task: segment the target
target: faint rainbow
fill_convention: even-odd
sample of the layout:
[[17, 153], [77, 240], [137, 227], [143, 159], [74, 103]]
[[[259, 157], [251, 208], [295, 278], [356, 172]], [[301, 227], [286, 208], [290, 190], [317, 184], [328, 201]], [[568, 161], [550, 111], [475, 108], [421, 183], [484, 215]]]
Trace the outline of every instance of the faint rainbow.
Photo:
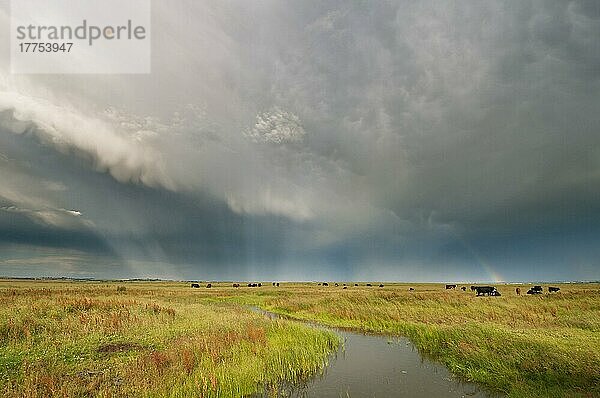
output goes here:
[[466, 240], [460, 235], [456, 234], [458, 240], [465, 248], [469, 253], [476, 261], [486, 274], [491, 278], [490, 281], [497, 283], [504, 282], [505, 280], [492, 266], [489, 261], [483, 258], [483, 256]]

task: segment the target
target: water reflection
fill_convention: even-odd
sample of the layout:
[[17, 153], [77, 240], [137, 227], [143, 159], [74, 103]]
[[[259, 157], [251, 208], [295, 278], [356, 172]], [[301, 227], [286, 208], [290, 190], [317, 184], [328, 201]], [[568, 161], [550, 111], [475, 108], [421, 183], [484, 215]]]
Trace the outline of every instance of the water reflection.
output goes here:
[[283, 385], [265, 392], [264, 396], [295, 397], [409, 397], [413, 398], [454, 397], [490, 397], [474, 384], [458, 382], [444, 366], [422, 358], [409, 340], [404, 338], [392, 338], [384, 336], [365, 335], [333, 329], [344, 338], [344, 345], [330, 360], [328, 365], [321, 374], [300, 385]]

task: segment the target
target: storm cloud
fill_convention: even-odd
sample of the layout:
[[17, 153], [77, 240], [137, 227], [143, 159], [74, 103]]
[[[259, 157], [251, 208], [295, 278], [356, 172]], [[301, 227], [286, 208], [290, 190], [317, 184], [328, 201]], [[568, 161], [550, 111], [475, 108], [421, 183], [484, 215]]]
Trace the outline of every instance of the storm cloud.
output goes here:
[[[0, 248], [0, 274], [57, 274], [57, 258], [81, 259], [76, 272], [97, 276], [148, 276], [227, 279], [256, 278], [299, 279], [488, 280], [599, 279], [600, 190], [600, 5], [595, 1], [339, 2], [153, 1], [151, 75], [9, 75], [8, 32], [2, 31], [0, 73]], [[0, 23], [8, 23], [8, 3], [1, 0]], [[40, 266], [23, 268], [28, 251]], [[40, 251], [50, 253], [44, 266]]]

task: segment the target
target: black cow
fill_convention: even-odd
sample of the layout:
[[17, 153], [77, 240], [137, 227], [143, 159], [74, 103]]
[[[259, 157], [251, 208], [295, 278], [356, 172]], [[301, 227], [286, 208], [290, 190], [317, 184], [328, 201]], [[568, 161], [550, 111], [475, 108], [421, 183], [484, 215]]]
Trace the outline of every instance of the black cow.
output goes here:
[[455, 289], [457, 285], [453, 284], [446, 284], [445, 287], [447, 289]]
[[371, 287], [373, 285], [369, 283], [366, 284], [367, 287]]
[[276, 286], [276, 283], [274, 282], [273, 281], [272, 286]]
[[201, 286], [197, 283], [192, 283], [191, 286], [193, 288], [198, 288]]
[[356, 287], [360, 286], [359, 285], [355, 283], [354, 286]]
[[531, 287], [527, 292], [527, 294], [531, 295], [542, 294], [543, 292], [543, 287], [539, 285], [538, 285]]
[[347, 286], [343, 286], [343, 289], [347, 289]]
[[252, 287], [252, 285], [253, 284], [249, 283], [248, 282], [247, 287]]
[[337, 283], [335, 283], [335, 287], [338, 287], [340, 285]]
[[209, 288], [213, 287], [212, 286], [211, 282], [210, 284], [209, 282], [206, 287]]
[[409, 291], [414, 291], [415, 289], [411, 287], [410, 286]]
[[385, 286], [382, 284], [380, 284], [379, 287], [382, 288]]
[[471, 291], [475, 291], [477, 287], [478, 286], [471, 285], [473, 286], [470, 286]]
[[462, 291], [466, 291], [466, 287], [464, 286], [462, 287], [461, 288]]
[[482, 296], [488, 295], [488, 296], [492, 295], [496, 295], [496, 294], [492, 292], [497, 292], [496, 288], [491, 286], [480, 286], [476, 287], [477, 296]]
[[280, 284], [278, 281], [276, 284], [276, 287], [279, 287], [280, 285]]
[[548, 289], [549, 293], [556, 292], [560, 291], [560, 288], [558, 287], [548, 287]]
[[233, 286], [235, 288], [239, 288], [240, 287], [239, 283], [233, 283], [232, 287]]
[[260, 283], [259, 282], [257, 286], [260, 287], [263, 285]]

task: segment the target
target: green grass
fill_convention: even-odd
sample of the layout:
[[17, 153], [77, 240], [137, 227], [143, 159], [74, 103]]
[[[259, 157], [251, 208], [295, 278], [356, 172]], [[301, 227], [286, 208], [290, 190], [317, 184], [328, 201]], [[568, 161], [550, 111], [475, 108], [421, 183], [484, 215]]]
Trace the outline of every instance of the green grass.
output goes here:
[[410, 338], [422, 353], [443, 363], [454, 373], [466, 380], [476, 382], [494, 391], [506, 393], [509, 397], [581, 397], [600, 396], [600, 292], [598, 284], [574, 285], [561, 285], [561, 293], [539, 296], [516, 296], [514, 286], [498, 286], [503, 297], [477, 297], [469, 291], [445, 291], [443, 285], [415, 285], [415, 292], [408, 291], [408, 285], [395, 284], [384, 288], [349, 287], [349, 289], [299, 286], [289, 288], [284, 292], [228, 298], [237, 302], [254, 302], [271, 311], [299, 319], [310, 320], [337, 327], [355, 329], [382, 334], [402, 335]]
[[307, 378], [323, 367], [329, 354], [338, 347], [339, 341], [335, 334], [288, 321], [279, 320], [273, 321], [236, 304], [216, 303], [209, 299], [203, 299], [185, 285], [126, 284], [125, 289], [110, 284], [10, 282], [0, 287], [0, 394], [5, 397], [102, 396], [238, 397], [250, 394], [283, 381], [295, 381]]
[[0, 393], [5, 396], [222, 396], [243, 396], [285, 380], [294, 382], [316, 373], [339, 343], [336, 335], [299, 324], [282, 320], [272, 321], [247, 309], [252, 305], [298, 319], [315, 321], [328, 325], [390, 335], [402, 335], [410, 338], [422, 354], [443, 363], [456, 375], [512, 397], [600, 397], [600, 284], [564, 284], [558, 294], [536, 296], [516, 296], [515, 286], [499, 285], [502, 297], [477, 297], [470, 291], [447, 291], [439, 284], [409, 285], [416, 289], [411, 293], [406, 284], [388, 284], [384, 287], [320, 287], [315, 284], [284, 284], [280, 287], [245, 288], [233, 289], [230, 284], [213, 283], [213, 288], [191, 289], [188, 284], [159, 282], [127, 283], [21, 282], [5, 281], [0, 283]]

